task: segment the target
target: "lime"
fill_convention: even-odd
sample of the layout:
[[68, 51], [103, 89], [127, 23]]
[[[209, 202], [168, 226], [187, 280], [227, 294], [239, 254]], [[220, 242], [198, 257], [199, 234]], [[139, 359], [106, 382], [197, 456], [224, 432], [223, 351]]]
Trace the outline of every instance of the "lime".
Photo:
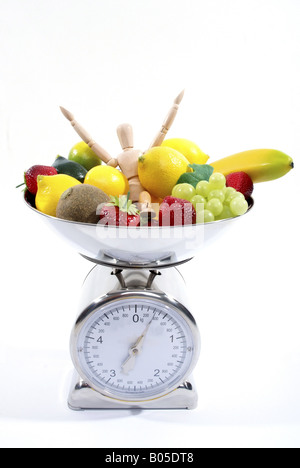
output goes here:
[[70, 176], [73, 177], [79, 181], [83, 183], [86, 175], [88, 171], [81, 165], [74, 161], [69, 160], [61, 156], [57, 156], [57, 157], [52, 166], [56, 169], [58, 174], [65, 174]]
[[68, 158], [70, 160], [76, 162], [80, 164], [88, 171], [94, 167], [101, 165], [102, 161], [100, 159], [90, 147], [83, 141], [81, 141], [73, 146], [70, 151]]

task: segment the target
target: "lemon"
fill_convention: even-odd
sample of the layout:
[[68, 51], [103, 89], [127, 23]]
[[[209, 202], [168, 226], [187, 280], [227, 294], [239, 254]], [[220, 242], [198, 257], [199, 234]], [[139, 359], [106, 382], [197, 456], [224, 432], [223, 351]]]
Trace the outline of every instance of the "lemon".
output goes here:
[[94, 152], [83, 140], [72, 147], [69, 154], [68, 159], [80, 164], [88, 171], [94, 167], [102, 164], [102, 162], [98, 156]]
[[204, 164], [209, 160], [209, 156], [202, 151], [195, 143], [189, 140], [180, 138], [173, 138], [164, 141], [161, 146], [173, 148], [183, 154], [188, 160], [190, 164]]
[[152, 196], [159, 198], [163, 198], [171, 194], [173, 188], [182, 174], [189, 171], [189, 161], [180, 153], [172, 148], [159, 146], [152, 148], [139, 158], [138, 165], [138, 173], [141, 184]]
[[127, 195], [129, 190], [129, 184], [127, 179], [124, 174], [117, 169], [116, 168], [104, 165], [93, 167], [87, 174], [84, 183], [96, 186], [108, 195], [113, 196]]
[[68, 175], [62, 174], [51, 176], [43, 176], [41, 175], [37, 177], [37, 181], [38, 189], [36, 197], [36, 208], [43, 213], [52, 216], [56, 217], [56, 208], [60, 199], [61, 195], [69, 188], [81, 184], [78, 180]]

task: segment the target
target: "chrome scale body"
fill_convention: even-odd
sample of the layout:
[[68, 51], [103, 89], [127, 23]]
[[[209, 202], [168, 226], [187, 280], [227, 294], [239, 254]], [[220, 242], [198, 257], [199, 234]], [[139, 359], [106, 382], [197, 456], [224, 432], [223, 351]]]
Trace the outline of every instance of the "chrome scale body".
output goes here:
[[[176, 268], [167, 269], [162, 271], [144, 270], [136, 269], [114, 270], [101, 266], [95, 266], [87, 277], [83, 287], [81, 311], [71, 334], [71, 354], [76, 371], [68, 402], [70, 408], [74, 410], [93, 409], [172, 409], [194, 409], [197, 405], [197, 393], [192, 383], [188, 380], [198, 360], [200, 351], [200, 337], [197, 325], [188, 308], [188, 303], [185, 291], [185, 284], [183, 278]], [[156, 395], [150, 399], [141, 399], [137, 401], [116, 398], [109, 392], [94, 389], [93, 385], [82, 371], [78, 358], [77, 341], [80, 330], [84, 323], [91, 318], [95, 312], [108, 303], [127, 298], [134, 300], [140, 297], [162, 302], [169, 305], [174, 310], [187, 322], [192, 334], [194, 346], [192, 362], [187, 373], [180, 384], [164, 393]]]

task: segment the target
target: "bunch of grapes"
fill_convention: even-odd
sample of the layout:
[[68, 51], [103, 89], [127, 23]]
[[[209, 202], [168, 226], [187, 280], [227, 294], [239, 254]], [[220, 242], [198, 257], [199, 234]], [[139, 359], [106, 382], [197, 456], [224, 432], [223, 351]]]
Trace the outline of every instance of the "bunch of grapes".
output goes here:
[[248, 210], [248, 204], [243, 194], [235, 190], [234, 188], [226, 186], [226, 179], [224, 175], [220, 173], [213, 173], [208, 181], [204, 180], [200, 181], [195, 188], [194, 186], [187, 183], [179, 184], [174, 187], [172, 192], [172, 196], [178, 198], [186, 200], [191, 202], [195, 208], [197, 213], [197, 223], [205, 223], [234, 217], [242, 215]]

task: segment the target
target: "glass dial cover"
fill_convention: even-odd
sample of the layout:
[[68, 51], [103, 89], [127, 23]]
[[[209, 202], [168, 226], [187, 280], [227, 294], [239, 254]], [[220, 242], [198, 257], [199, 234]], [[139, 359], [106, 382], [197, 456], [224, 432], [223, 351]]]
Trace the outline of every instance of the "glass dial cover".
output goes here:
[[168, 393], [182, 383], [191, 371], [197, 357], [199, 345], [196, 326], [189, 312], [175, 306], [171, 301], [140, 296], [120, 297], [107, 302], [77, 321], [77, 325], [73, 333], [73, 343], [71, 349], [74, 364], [79, 374], [92, 388], [109, 397], [127, 401], [138, 401], [156, 398]]

